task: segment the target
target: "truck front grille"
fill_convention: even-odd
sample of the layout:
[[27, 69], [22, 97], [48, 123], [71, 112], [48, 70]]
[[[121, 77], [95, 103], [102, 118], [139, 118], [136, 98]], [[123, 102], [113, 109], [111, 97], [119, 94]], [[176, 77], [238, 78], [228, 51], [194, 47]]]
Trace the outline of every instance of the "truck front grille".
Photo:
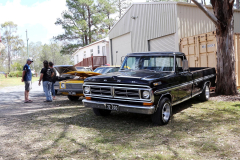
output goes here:
[[66, 83], [66, 89], [82, 89], [82, 85], [84, 84], [72, 84]]
[[111, 87], [104, 87], [98, 86], [100, 87], [96, 86], [92, 86], [91, 89], [91, 94], [98, 95], [112, 96], [111, 95]]
[[139, 99], [140, 98], [139, 94], [139, 90], [138, 89], [134, 90], [130, 89], [132, 90], [126, 89], [116, 89], [118, 88], [114, 89], [114, 97], [123, 97], [134, 98]]
[[143, 99], [141, 95], [144, 90], [151, 91], [151, 88], [148, 86], [138, 85], [124, 84], [104, 83], [91, 83], [85, 82], [83, 86], [83, 88], [85, 87], [89, 87], [90, 88], [90, 92], [88, 94], [84, 93], [85, 96], [87, 97], [91, 96], [90, 97], [97, 99], [106, 99], [110, 101], [117, 101], [140, 102], [153, 101], [150, 99]]

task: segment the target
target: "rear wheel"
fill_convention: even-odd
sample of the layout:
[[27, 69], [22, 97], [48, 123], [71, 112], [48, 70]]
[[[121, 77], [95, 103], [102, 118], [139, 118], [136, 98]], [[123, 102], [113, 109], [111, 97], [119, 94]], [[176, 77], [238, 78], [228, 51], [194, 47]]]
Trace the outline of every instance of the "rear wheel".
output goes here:
[[155, 113], [151, 116], [152, 120], [153, 123], [157, 125], [164, 125], [168, 123], [170, 119], [172, 112], [172, 108], [170, 100], [166, 97], [164, 98], [159, 102], [158, 107]]
[[202, 101], [208, 101], [210, 97], [210, 90], [208, 84], [204, 87], [204, 88], [201, 94], [200, 95], [199, 99]]
[[111, 111], [111, 110], [100, 109], [98, 108], [93, 108], [93, 112], [94, 112], [96, 116], [106, 116], [110, 115]]
[[68, 99], [71, 101], [78, 101], [79, 100], [79, 96], [72, 96], [68, 95]]

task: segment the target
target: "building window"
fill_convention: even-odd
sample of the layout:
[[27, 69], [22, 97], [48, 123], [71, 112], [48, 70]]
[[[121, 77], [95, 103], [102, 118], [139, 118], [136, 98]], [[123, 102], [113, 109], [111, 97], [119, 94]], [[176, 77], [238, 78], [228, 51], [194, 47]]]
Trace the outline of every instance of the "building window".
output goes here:
[[105, 54], [105, 46], [102, 46], [102, 53], [104, 57]]
[[100, 46], [98, 46], [98, 54], [100, 54]]

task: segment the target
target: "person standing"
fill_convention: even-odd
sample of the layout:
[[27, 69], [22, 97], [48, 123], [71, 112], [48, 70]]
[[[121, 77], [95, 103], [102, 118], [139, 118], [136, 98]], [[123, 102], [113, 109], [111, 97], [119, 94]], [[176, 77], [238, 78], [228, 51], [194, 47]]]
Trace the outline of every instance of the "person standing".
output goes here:
[[22, 82], [26, 83], [25, 84], [25, 99], [24, 103], [31, 103], [32, 101], [33, 100], [29, 100], [29, 91], [31, 90], [32, 86], [31, 87], [32, 83], [31, 81], [32, 79], [32, 75], [30, 65], [33, 61], [34, 60], [28, 59], [27, 60], [27, 61], [23, 68], [22, 78]]
[[51, 86], [52, 85], [51, 81], [51, 77], [52, 77], [54, 73], [53, 73], [51, 68], [49, 68], [48, 60], [47, 62], [46, 59], [43, 63], [44, 68], [42, 68], [40, 77], [39, 82], [39, 86], [42, 84], [40, 84], [42, 80], [43, 82], [43, 89], [45, 93], [46, 99], [47, 100], [43, 102], [52, 102]]
[[52, 94], [53, 98], [54, 101], [55, 97], [56, 92], [55, 94], [54, 84], [56, 81], [56, 72], [54, 68], [53, 67], [54, 63], [53, 65], [53, 62], [50, 61], [49, 64], [49, 68], [51, 68], [54, 74], [51, 79], [52, 84], [51, 89]]

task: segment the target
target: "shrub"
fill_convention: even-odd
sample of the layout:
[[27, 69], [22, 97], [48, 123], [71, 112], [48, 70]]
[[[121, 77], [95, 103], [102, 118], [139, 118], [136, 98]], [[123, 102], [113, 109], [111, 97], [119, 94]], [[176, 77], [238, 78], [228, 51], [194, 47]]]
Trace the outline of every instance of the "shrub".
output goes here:
[[18, 74], [18, 77], [22, 77], [22, 71], [12, 71], [14, 72], [10, 72], [8, 76], [11, 77], [17, 77]]
[[5, 78], [5, 75], [4, 74], [0, 74], [0, 79], [3, 78]]

